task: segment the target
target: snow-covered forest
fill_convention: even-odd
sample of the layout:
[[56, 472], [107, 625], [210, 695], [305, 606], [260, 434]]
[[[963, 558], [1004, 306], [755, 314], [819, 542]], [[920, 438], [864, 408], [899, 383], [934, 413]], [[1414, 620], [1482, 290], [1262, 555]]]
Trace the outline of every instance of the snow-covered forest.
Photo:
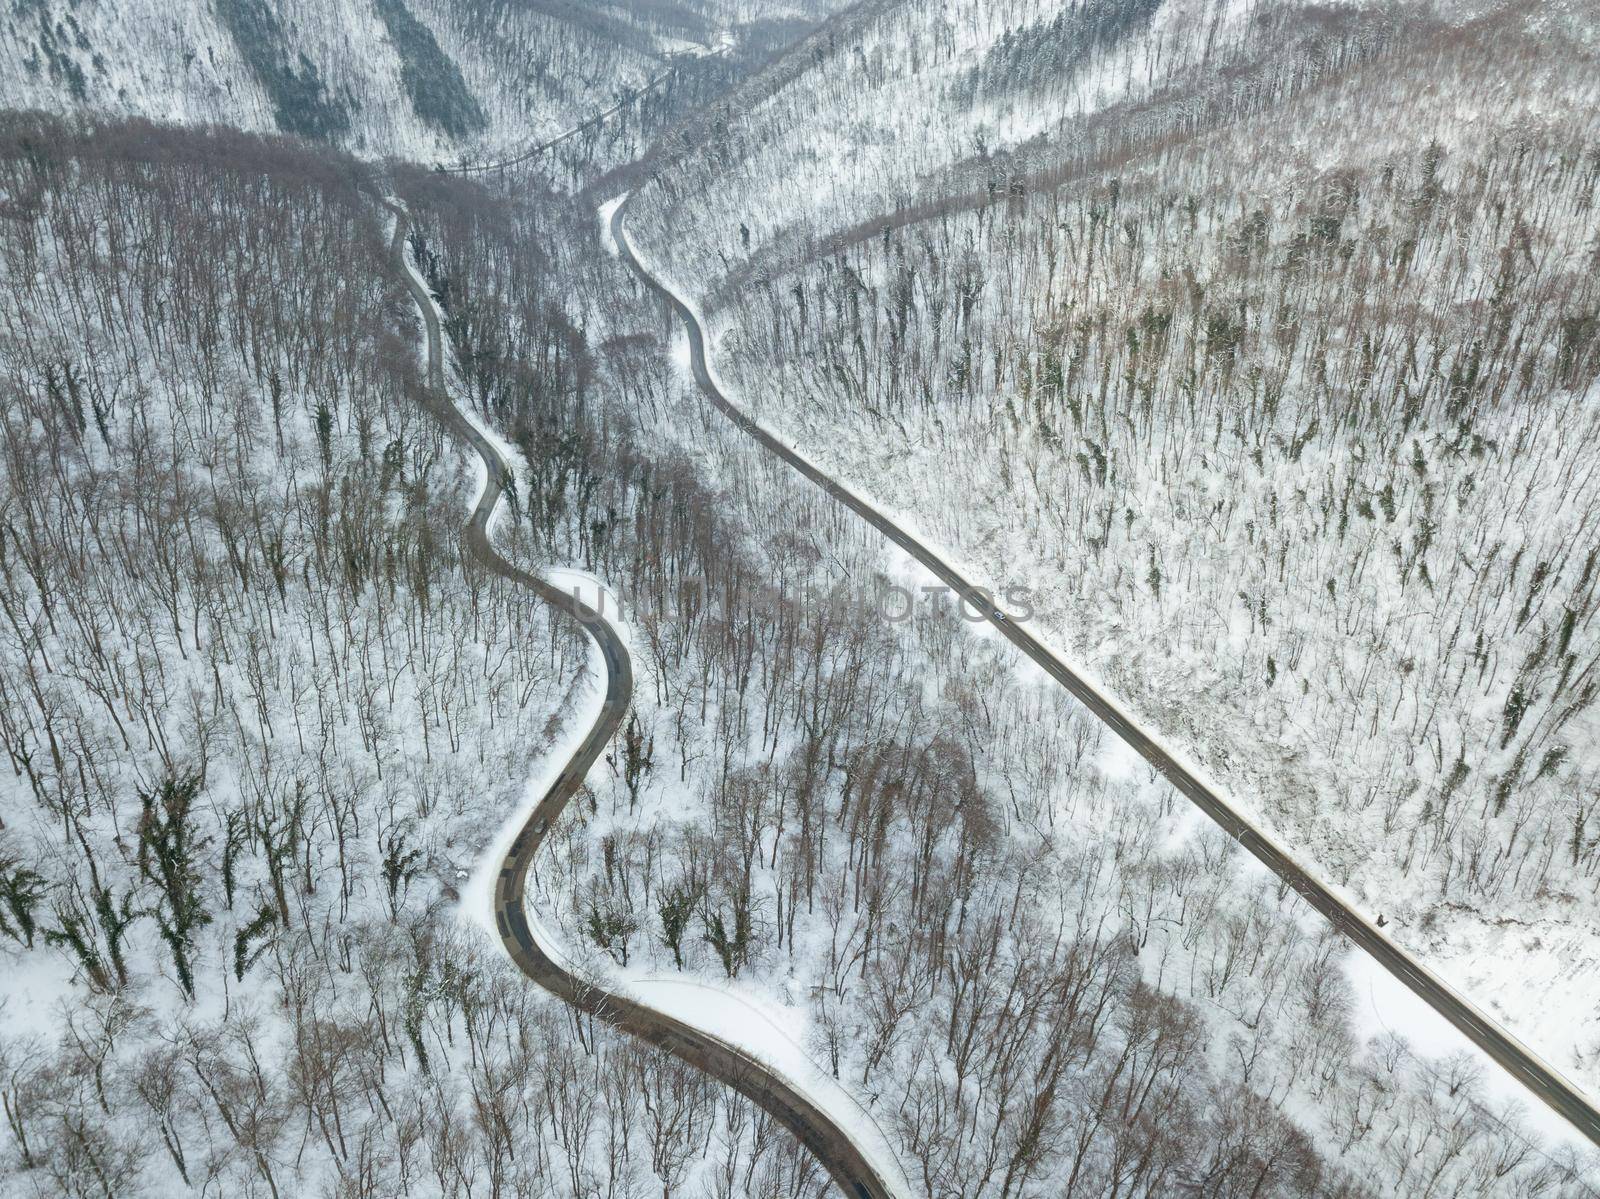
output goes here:
[[[816, 1149], [720, 1078], [541, 989], [509, 958], [487, 896], [507, 839], [588, 723], [605, 665], [576, 620], [473, 559], [461, 536], [486, 471], [436, 420], [452, 404], [509, 447], [496, 550], [545, 578], [601, 581], [631, 659], [632, 707], [531, 865], [524, 913], [584, 985], [681, 1016], [825, 1086], [828, 1118], [882, 1155], [896, 1197], [1593, 1195], [1600, 1157], [1485, 1058], [1396, 1002], [1397, 984], [990, 626], [973, 623], [902, 551], [731, 423], [694, 384], [683, 328], [621, 258], [595, 205], [632, 186], [626, 225], [641, 255], [708, 313], [715, 363], [737, 403], [996, 585], [1026, 588], [1033, 622], [1399, 940], [1591, 1091], [1600, 1089], [1596, 930], [1594, 412], [1600, 370], [1594, 50], [1579, 10], [1014, 0], [831, 4], [394, 0], [349, 7], [228, 1], [152, 18], [131, 5], [23, 3], [0, 19], [28, 54], [0, 79], [0, 645], [0, 1193], [37, 1196], [817, 1196], [841, 1193]], [[430, 388], [410, 269], [425, 282], [443, 328], [444, 394]], [[511, 171], [439, 172], [520, 152], [576, 128], [576, 136]]]
[[258, 132], [278, 131], [330, 142], [367, 158], [393, 156], [425, 163], [490, 160], [557, 136], [611, 105], [624, 106], [568, 163], [625, 162], [638, 155], [671, 116], [717, 93], [739, 70], [760, 62], [830, 10], [818, 0], [698, 0], [598, 5], [556, 0], [190, 0], [157, 6], [114, 0], [19, 0], [0, 14], [0, 36], [12, 52], [0, 59], [0, 94], [9, 106], [59, 112], [125, 115], [192, 124], [218, 123]]
[[[21, 121], [9, 130], [7, 193], [26, 203], [5, 244], [17, 301], [8, 305], [8, 539], [6, 931], [20, 970], [6, 1008], [5, 1087], [19, 1179], [42, 1193], [163, 1193], [177, 1186], [348, 1193], [515, 1193], [536, 1181], [575, 1195], [691, 1191], [787, 1195], [817, 1170], [767, 1119], [674, 1064], [533, 994], [453, 901], [495, 817], [548, 738], [585, 666], [572, 632], [524, 597], [465, 566], [452, 547], [472, 481], [416, 404], [415, 325], [399, 296], [383, 207], [353, 183], [351, 162], [252, 138], [104, 128], [75, 140]], [[570, 946], [645, 980], [678, 973], [737, 989], [809, 1031], [803, 1046], [870, 1106], [915, 1185], [931, 1194], [1043, 1194], [1065, 1177], [1154, 1193], [1197, 1172], [1280, 1193], [1402, 1193], [1428, 1175], [1457, 1192], [1506, 1176], [1558, 1190], [1565, 1168], [1476, 1087], [1470, 1062], [1429, 1060], [1385, 1039], [1365, 1047], [1335, 940], [1146, 774], [1118, 758], [1094, 724], [948, 612], [900, 629], [803, 596], [834, 578], [894, 578], [882, 546], [777, 473], [695, 401], [617, 265], [598, 253], [580, 264], [581, 218], [555, 196], [513, 203], [426, 173], [399, 182], [420, 224], [410, 247], [442, 299], [462, 398], [525, 450], [525, 499], [501, 542], [532, 564], [563, 562], [633, 583], [635, 600], [673, 615], [631, 624], [642, 686], [625, 736], [562, 829], [534, 900]], [[213, 249], [198, 262], [169, 251], [180, 241]]]
[[[586, 669], [581, 639], [524, 594], [464, 568], [455, 546], [473, 479], [418, 405], [417, 331], [388, 251], [388, 215], [345, 159], [250, 137], [109, 126], [78, 134], [22, 118], [5, 129], [6, 413], [4, 728], [8, 761], [2, 860], [8, 968], [0, 1065], [8, 1126], [8, 1194], [528, 1194], [563, 1176], [568, 1194], [629, 1194], [707, 1150], [713, 1130], [730, 1144], [722, 1168], [762, 1195], [793, 1195], [817, 1168], [766, 1120], [675, 1061], [581, 1022], [527, 984], [454, 903], [478, 850], [555, 729]], [[557, 352], [571, 330], [555, 321], [521, 329], [531, 356]], [[525, 278], [524, 308], [543, 308], [553, 268]], [[540, 244], [550, 247], [562, 210], [549, 205]], [[447, 200], [470, 206], [476, 191], [458, 183]], [[555, 372], [544, 385], [571, 391], [577, 378]]]
[[[1411, 945], [1563, 1066], [1600, 1087], [1600, 1032], [1593, 992], [1600, 869], [1594, 608], [1597, 324], [1595, 204], [1600, 177], [1593, 48], [1575, 11], [1403, 9], [1399, 16], [1343, 10], [1136, 14], [1089, 9], [1097, 31], [1063, 61], [1058, 23], [952, 22], [950, 36], [991, 37], [980, 56], [930, 45], [924, 86], [981, 129], [907, 136], [926, 112], [853, 101], [877, 87], [870, 29], [828, 69], [778, 92], [727, 134], [732, 165], [688, 158], [641, 199], [640, 236], [709, 306], [725, 375], [751, 411], [1003, 583], [1027, 582], [1052, 633], [1169, 738], [1189, 747], [1248, 804]], [[842, 151], [825, 196], [792, 198], [754, 186], [787, 145], [832, 145], [775, 127], [831, 105], [871, 115], [890, 149], [869, 159]], [[1212, 65], [1189, 67], [1181, 20], [1209, 21]], [[703, 242], [668, 235], [685, 226], [708, 230]]]
[[[1490, 1187], [1498, 1161], [1552, 1186], [1564, 1170], [1473, 1084], [1467, 1059], [1428, 1060], [1382, 1038], [1371, 1046], [1335, 939], [1286, 888], [1247, 870], [1224, 836], [1197, 827], [1183, 800], [1127, 759], [1086, 715], [951, 610], [925, 612], [910, 626], [886, 624], [851, 601], [904, 575], [878, 539], [782, 474], [701, 404], [636, 382], [657, 375], [632, 342], [613, 346], [625, 429], [608, 428], [604, 407], [549, 411], [533, 390], [477, 376], [484, 417], [521, 433], [533, 494], [580, 506], [566, 532], [534, 538], [532, 558], [574, 562], [604, 578], [628, 580], [634, 597], [635, 717], [538, 881], [540, 908], [601, 978], [649, 983], [687, 971], [770, 1006], [785, 1026], [807, 1028], [812, 1058], [855, 1087], [895, 1146], [918, 1194], [1048, 1194], [1069, 1175], [1089, 1194], [1119, 1185], [1152, 1194], [1197, 1175], [1245, 1193], [1258, 1183], [1276, 1193], [1404, 1193], [1422, 1177], [1465, 1193]], [[515, 309], [503, 292], [519, 266], [458, 233], [433, 262], [444, 291], [489, 334], [456, 328], [459, 361], [504, 361], [474, 346], [517, 344]], [[1375, 1137], [1359, 1112], [1381, 1092], [1399, 1100]], [[1284, 1120], [1310, 1120], [1311, 1139]], [[1341, 1146], [1322, 1162], [1314, 1143]]]

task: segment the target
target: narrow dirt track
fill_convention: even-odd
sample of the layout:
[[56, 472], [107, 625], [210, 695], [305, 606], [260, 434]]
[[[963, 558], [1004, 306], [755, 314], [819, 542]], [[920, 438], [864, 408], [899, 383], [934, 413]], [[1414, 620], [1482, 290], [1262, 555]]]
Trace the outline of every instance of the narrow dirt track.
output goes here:
[[517, 835], [498, 872], [494, 893], [495, 922], [507, 953], [526, 976], [577, 1009], [671, 1053], [741, 1093], [783, 1123], [818, 1160], [849, 1199], [901, 1199], [853, 1141], [826, 1113], [770, 1069], [729, 1043], [570, 973], [543, 951], [530, 931], [524, 906], [526, 878], [541, 843], [623, 721], [634, 693], [631, 659], [615, 629], [601, 615], [547, 581], [515, 567], [494, 549], [487, 529], [512, 471], [501, 455], [452, 402], [445, 387], [441, 333], [432, 298], [405, 259], [408, 216], [399, 206], [385, 203], [397, 220], [391, 249], [427, 329], [427, 374], [423, 400], [431, 415], [478, 454], [486, 470], [486, 483], [462, 535], [465, 551], [491, 573], [530, 590], [555, 609], [572, 615], [598, 646], [606, 666], [606, 691], [600, 716]]

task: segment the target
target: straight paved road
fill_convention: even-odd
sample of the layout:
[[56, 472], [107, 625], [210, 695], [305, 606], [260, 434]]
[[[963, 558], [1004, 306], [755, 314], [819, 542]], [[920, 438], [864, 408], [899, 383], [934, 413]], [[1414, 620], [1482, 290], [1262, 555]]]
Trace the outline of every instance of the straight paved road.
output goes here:
[[398, 206], [388, 205], [397, 218], [392, 250], [425, 324], [427, 339], [427, 384], [424, 401], [431, 415], [478, 454], [486, 470], [486, 484], [462, 537], [466, 551], [489, 571], [534, 593], [557, 610], [572, 613], [600, 649], [607, 670], [606, 692], [599, 718], [519, 832], [500, 868], [494, 891], [495, 922], [508, 954], [525, 975], [573, 1006], [673, 1054], [745, 1095], [789, 1128], [826, 1169], [848, 1199], [911, 1199], [896, 1195], [848, 1135], [818, 1107], [770, 1069], [728, 1043], [568, 972], [541, 949], [528, 927], [524, 903], [527, 873], [547, 832], [581, 786], [590, 768], [621, 724], [631, 701], [633, 686], [630, 655], [613, 626], [561, 589], [511, 564], [494, 549], [488, 534], [489, 522], [512, 471], [496, 449], [452, 403], [444, 386], [441, 333], [432, 298], [405, 261], [407, 216]]
[[1223, 829], [1344, 934], [1449, 1021], [1537, 1097], [1600, 1147], [1600, 1110], [1560, 1074], [1400, 948], [1334, 894], [1135, 724], [1112, 702], [994, 605], [992, 596], [973, 585], [893, 521], [835, 481], [761, 427], [721, 393], [707, 368], [705, 334], [693, 312], [670, 289], [643, 267], [624, 236], [627, 200], [612, 213], [611, 230], [625, 262], [675, 313], [688, 331], [694, 377], [706, 397], [745, 433], [905, 550], [960, 596], [972, 612], [979, 613], [1025, 655], [1041, 667]]

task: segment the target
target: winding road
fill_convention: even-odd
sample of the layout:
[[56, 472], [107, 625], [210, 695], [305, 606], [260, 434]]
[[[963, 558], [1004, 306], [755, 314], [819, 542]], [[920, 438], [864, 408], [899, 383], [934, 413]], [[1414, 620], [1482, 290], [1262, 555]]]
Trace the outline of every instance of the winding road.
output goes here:
[[612, 625], [565, 590], [511, 564], [494, 549], [488, 527], [512, 470], [495, 447], [452, 402], [445, 386], [440, 324], [434, 300], [406, 257], [407, 214], [396, 204], [385, 202], [396, 219], [392, 250], [426, 327], [427, 363], [423, 401], [432, 416], [479, 455], [486, 472], [486, 482], [463, 533], [464, 550], [490, 572], [530, 591], [557, 610], [571, 613], [598, 646], [606, 667], [606, 691], [598, 719], [532, 812], [503, 860], [494, 887], [495, 922], [504, 947], [522, 973], [572, 1006], [669, 1052], [737, 1090], [781, 1122], [814, 1155], [849, 1199], [896, 1199], [896, 1194], [862, 1151], [829, 1116], [782, 1077], [732, 1044], [571, 973], [549, 956], [531, 933], [524, 904], [527, 875], [540, 845], [625, 717], [633, 694], [632, 664], [627, 649]]
[[624, 220], [630, 195], [611, 214], [611, 233], [625, 263], [671, 309], [687, 329], [693, 374], [703, 394], [743, 432], [911, 555], [1018, 649], [1053, 678], [1217, 824], [1356, 945], [1446, 1019], [1534, 1095], [1596, 1145], [1600, 1147], [1600, 1110], [1563, 1076], [1355, 911], [1136, 723], [1118, 705], [994, 605], [992, 595], [969, 582], [939, 556], [871, 504], [838, 483], [735, 406], [721, 391], [708, 368], [705, 333], [697, 316], [680, 297], [642, 265], [625, 235]]

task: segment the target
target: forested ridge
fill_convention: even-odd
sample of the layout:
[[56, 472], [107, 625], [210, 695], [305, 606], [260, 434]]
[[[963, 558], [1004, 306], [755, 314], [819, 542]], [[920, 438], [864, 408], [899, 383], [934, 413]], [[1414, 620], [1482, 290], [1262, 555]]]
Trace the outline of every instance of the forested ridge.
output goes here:
[[325, 141], [370, 159], [389, 157], [428, 163], [495, 160], [559, 134], [670, 73], [670, 80], [636, 108], [630, 103], [574, 153], [563, 155], [560, 168], [572, 173], [616, 166], [638, 156], [657, 132], [828, 14], [830, 3], [710, 0], [617, 6], [538, 0], [185, 0], [163, 8], [104, 0], [19, 0], [0, 11], [0, 35], [16, 51], [0, 62], [0, 95], [7, 106], [68, 114], [124, 116], [294, 134]]

